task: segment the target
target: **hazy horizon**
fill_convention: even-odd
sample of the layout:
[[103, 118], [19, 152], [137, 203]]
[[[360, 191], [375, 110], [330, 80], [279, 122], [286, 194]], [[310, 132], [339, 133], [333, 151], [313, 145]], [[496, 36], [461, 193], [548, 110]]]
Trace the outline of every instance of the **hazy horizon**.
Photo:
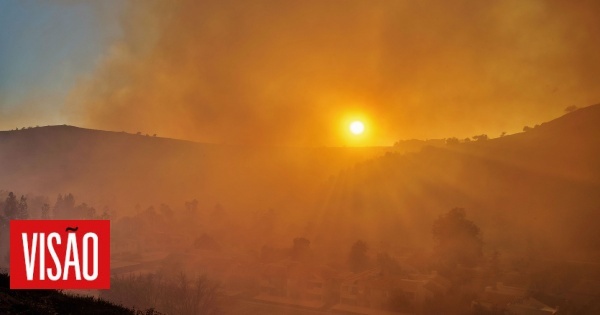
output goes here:
[[[532, 128], [537, 125], [551, 121], [569, 113], [566, 108], [555, 117], [551, 117], [548, 121], [537, 121], [526, 124], [519, 129], [512, 132], [508, 132], [504, 131], [498, 135], [485, 132], [479, 132], [472, 135], [467, 135], [464, 139], [451, 134], [447, 135], [443, 135], [437, 138], [404, 138], [394, 139], [389, 143], [379, 143], [379, 144], [359, 142], [349, 142], [341, 144], [320, 145], [302, 144], [270, 143], [263, 144], [259, 143], [235, 143], [204, 142], [198, 140], [183, 138], [175, 138], [163, 135], [152, 133], [146, 133], [141, 131], [106, 129], [98, 129], [89, 127], [82, 125], [73, 125], [65, 123], [47, 124], [38, 124], [22, 126], [18, 126], [13, 128], [0, 130], [1, 131], [11, 131], [43, 127], [59, 127], [64, 126], [90, 130], [111, 132], [118, 133], [125, 133], [135, 135], [149, 136], [166, 139], [186, 141], [200, 144], [236, 146], [275, 147], [320, 148], [339, 148], [352, 147], [357, 148], [392, 147], [400, 142], [407, 141], [417, 141], [444, 140], [454, 138], [459, 140], [470, 139], [476, 140], [476, 137], [483, 134], [492, 139], [514, 134], [525, 132], [524, 128], [528, 127]], [[591, 104], [587, 106], [576, 107], [576, 109], [584, 108], [599, 104]], [[340, 126], [340, 130], [344, 130], [344, 126]]]

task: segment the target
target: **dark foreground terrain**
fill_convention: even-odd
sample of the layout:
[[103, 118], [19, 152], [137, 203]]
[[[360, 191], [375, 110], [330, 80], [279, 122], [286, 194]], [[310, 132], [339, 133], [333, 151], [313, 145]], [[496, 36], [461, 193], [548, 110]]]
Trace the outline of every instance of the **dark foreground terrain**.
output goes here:
[[5, 274], [0, 274], [0, 314], [113, 314], [117, 315], [122, 314], [135, 314], [134, 311], [111, 303], [106, 301], [90, 297], [77, 297], [64, 294], [56, 290], [10, 290], [9, 281], [9, 276]]

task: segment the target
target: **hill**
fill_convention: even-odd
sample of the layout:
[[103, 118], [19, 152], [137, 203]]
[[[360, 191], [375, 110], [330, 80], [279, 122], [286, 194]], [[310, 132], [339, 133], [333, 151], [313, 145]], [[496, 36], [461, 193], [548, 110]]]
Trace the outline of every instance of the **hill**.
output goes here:
[[[329, 190], [321, 196], [324, 227], [335, 223], [337, 235], [346, 237], [348, 242], [359, 237], [378, 245], [383, 240], [388, 243], [382, 247], [431, 246], [431, 223], [439, 215], [455, 207], [467, 208], [468, 216], [481, 226], [488, 248], [519, 250], [523, 252], [534, 250], [550, 257], [559, 251], [562, 256], [584, 251], [586, 255], [600, 250], [600, 234], [597, 227], [600, 216], [600, 133], [600, 105], [594, 105], [565, 115], [525, 132], [495, 139], [424, 148], [421, 152], [408, 154], [390, 154], [365, 162], [337, 176]], [[315, 238], [327, 241], [329, 231], [314, 230]]]

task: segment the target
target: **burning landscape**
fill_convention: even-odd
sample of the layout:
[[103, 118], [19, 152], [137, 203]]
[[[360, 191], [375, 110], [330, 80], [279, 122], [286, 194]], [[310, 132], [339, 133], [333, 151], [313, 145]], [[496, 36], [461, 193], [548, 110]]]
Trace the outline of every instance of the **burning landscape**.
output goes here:
[[[301, 1], [73, 1], [9, 2], [0, 3], [0, 208], [0, 314], [596, 314], [600, 312], [600, 94], [600, 59], [595, 52], [600, 39], [599, 6], [595, 2], [537, 1]], [[9, 290], [12, 243], [9, 231], [13, 220], [110, 220], [110, 290]], [[70, 225], [64, 233], [83, 233]]]

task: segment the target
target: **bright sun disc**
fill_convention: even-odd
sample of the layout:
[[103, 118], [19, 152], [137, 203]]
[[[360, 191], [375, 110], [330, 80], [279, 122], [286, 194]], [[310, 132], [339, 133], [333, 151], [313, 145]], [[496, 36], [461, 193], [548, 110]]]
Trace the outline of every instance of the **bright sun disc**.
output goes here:
[[363, 123], [360, 121], [355, 121], [350, 124], [349, 128], [352, 134], [359, 135], [363, 133], [365, 128]]

